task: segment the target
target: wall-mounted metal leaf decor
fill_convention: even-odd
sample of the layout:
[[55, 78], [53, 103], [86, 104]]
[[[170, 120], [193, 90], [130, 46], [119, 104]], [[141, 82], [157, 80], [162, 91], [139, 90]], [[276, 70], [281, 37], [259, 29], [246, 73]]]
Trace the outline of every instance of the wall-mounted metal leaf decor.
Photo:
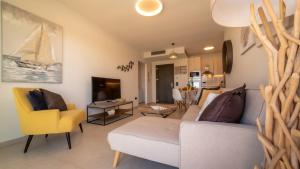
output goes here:
[[131, 61], [126, 65], [121, 65], [117, 66], [117, 69], [119, 69], [124, 72], [128, 72], [133, 68], [134, 64], [134, 63], [135, 62]]

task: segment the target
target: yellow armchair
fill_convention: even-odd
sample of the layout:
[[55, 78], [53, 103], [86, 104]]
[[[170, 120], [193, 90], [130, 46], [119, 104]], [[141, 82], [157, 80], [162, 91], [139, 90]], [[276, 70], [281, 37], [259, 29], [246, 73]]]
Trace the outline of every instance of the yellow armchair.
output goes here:
[[75, 108], [77, 107], [73, 104], [67, 104], [68, 111], [60, 111], [57, 109], [34, 111], [26, 95], [27, 95], [29, 91], [34, 90], [33, 88], [13, 88], [14, 97], [15, 97], [17, 111], [19, 116], [21, 130], [24, 135], [28, 135], [27, 143], [23, 152], [26, 153], [32, 139], [34, 135], [38, 135], [45, 134], [46, 139], [49, 134], [62, 133], [66, 133], [66, 137], [68, 142], [69, 149], [71, 149], [71, 144], [70, 133], [75, 127], [79, 125], [82, 133], [83, 131], [81, 123], [85, 118], [85, 115], [83, 111]]

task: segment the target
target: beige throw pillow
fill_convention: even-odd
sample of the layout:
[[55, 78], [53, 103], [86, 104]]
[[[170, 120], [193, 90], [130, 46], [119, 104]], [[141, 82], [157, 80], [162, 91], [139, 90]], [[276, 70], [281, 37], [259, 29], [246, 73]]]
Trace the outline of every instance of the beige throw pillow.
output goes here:
[[221, 89], [215, 90], [203, 89], [202, 92], [200, 100], [198, 104], [198, 106], [202, 107], [202, 106], [206, 100], [207, 96], [211, 93], [219, 94], [223, 93]]
[[200, 118], [202, 114], [206, 108], [216, 97], [220, 95], [220, 94], [213, 93], [209, 93], [207, 97], [206, 98], [206, 99], [201, 108], [195, 120], [195, 121], [199, 121]]

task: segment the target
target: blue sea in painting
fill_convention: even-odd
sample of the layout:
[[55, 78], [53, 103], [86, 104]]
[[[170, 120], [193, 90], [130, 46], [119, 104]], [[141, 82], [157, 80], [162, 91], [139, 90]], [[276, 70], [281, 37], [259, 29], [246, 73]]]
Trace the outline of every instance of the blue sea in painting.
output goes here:
[[62, 64], [58, 63], [48, 66], [47, 69], [42, 68], [39, 66], [28, 66], [24, 64], [22, 66], [20, 63], [20, 58], [18, 57], [10, 56], [6, 55], [2, 55], [2, 81], [5, 82], [16, 82], [37, 83], [62, 83]]

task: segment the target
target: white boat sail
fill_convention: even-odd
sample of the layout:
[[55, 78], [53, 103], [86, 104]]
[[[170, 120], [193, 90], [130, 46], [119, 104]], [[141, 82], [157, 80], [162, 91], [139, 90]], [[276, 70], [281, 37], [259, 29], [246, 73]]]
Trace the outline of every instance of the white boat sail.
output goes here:
[[19, 56], [20, 58], [18, 65], [24, 67], [32, 68], [36, 68], [36, 66], [48, 67], [48, 66], [53, 64], [56, 63], [56, 59], [55, 59], [50, 41], [48, 34], [47, 26], [44, 24], [42, 24], [36, 28], [25, 40], [23, 44], [14, 52], [13, 51], [13, 56]]

